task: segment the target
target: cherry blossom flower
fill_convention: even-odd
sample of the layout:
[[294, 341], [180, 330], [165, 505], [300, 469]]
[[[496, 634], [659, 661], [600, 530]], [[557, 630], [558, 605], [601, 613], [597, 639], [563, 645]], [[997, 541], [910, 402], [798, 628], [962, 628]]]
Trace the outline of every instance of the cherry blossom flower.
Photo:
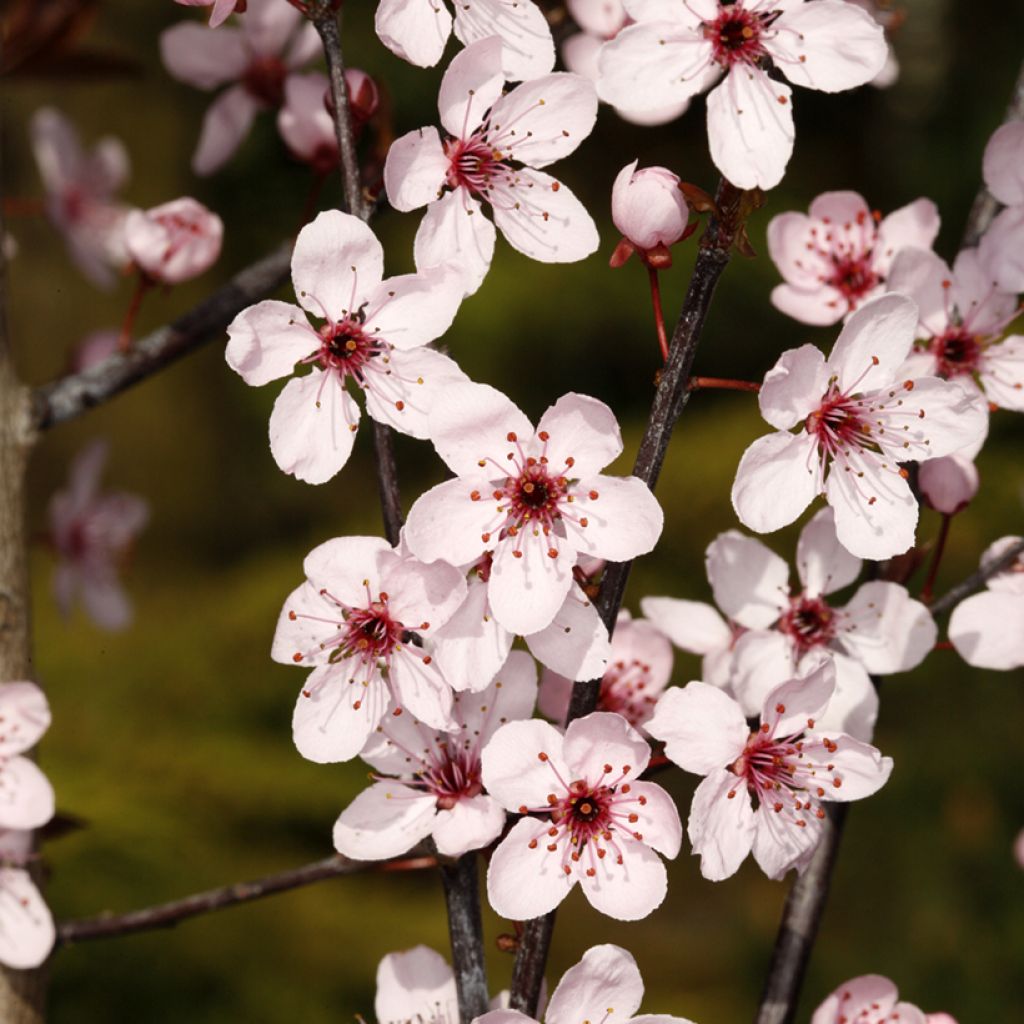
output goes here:
[[[599, 56], [602, 45], [613, 38], [632, 21], [627, 14], [622, 0], [566, 0], [567, 9], [581, 31], [568, 36], [562, 44], [562, 60], [569, 71], [582, 75], [596, 84], [599, 77]], [[662, 108], [633, 110], [620, 105], [615, 106], [616, 113], [626, 121], [641, 125], [660, 125], [676, 119], [690, 106], [688, 98]]]
[[100, 479], [108, 454], [107, 442], [95, 441], [80, 452], [73, 462], [67, 488], [54, 494], [49, 505], [50, 541], [58, 560], [53, 579], [54, 597], [62, 614], [68, 616], [75, 598], [79, 595], [90, 618], [101, 628], [115, 630], [124, 629], [132, 619], [132, 608], [117, 576], [128, 559], [136, 536], [149, 519], [148, 504], [136, 495], [120, 492], [100, 493]]
[[505, 822], [505, 808], [484, 790], [481, 780], [481, 752], [497, 729], [507, 722], [531, 717], [537, 694], [536, 667], [527, 653], [512, 651], [497, 677], [484, 691], [454, 695], [452, 715], [456, 728], [446, 731], [428, 728], [406, 713], [385, 715], [360, 755], [375, 771], [374, 784], [360, 794], [341, 814], [334, 827], [334, 846], [339, 852], [357, 860], [379, 860], [403, 854], [429, 835], [442, 855], [456, 857], [486, 846], [499, 837]]
[[[554, 65], [555, 51], [550, 29], [543, 13], [533, 0], [475, 0], [471, 3], [453, 1], [455, 37], [466, 47], [492, 37], [500, 40], [502, 52], [495, 54], [496, 65], [510, 81], [526, 81], [548, 73]], [[421, 67], [432, 67], [440, 61], [453, 27], [453, 21], [443, 0], [380, 0], [375, 17], [375, 31], [385, 46], [402, 59]]]
[[27, 970], [40, 966], [48, 957], [55, 943], [56, 929], [51, 913], [27, 869], [32, 855], [32, 832], [23, 830], [0, 830], [0, 963], [17, 970]]
[[389, 201], [400, 212], [429, 206], [417, 232], [414, 247], [417, 268], [431, 267], [453, 259], [464, 269], [466, 293], [475, 292], [485, 278], [493, 253], [496, 227], [482, 213], [483, 202], [491, 206], [495, 222], [511, 245], [529, 258], [554, 263], [579, 261], [595, 251], [599, 243], [596, 227], [582, 204], [564, 184], [539, 170], [573, 152], [592, 130], [598, 105], [593, 86], [580, 76], [564, 73], [546, 75], [501, 94], [506, 81], [499, 69], [500, 42], [495, 36], [471, 45], [453, 59], [444, 75], [439, 96], [440, 119], [446, 134], [444, 141], [433, 126], [404, 134], [390, 148], [383, 173]]
[[[270, 422], [270, 448], [280, 469], [310, 484], [324, 483], [340, 471], [350, 457], [360, 416], [359, 406], [345, 389], [349, 382], [365, 394], [367, 412], [374, 419], [413, 437], [427, 438], [428, 411], [447, 386], [467, 378], [451, 359], [424, 346], [447, 331], [462, 300], [461, 275], [449, 266], [383, 280], [383, 248], [373, 233], [359, 218], [337, 211], [325, 211], [300, 231], [292, 256], [292, 278], [299, 306], [275, 300], [263, 301], [241, 312], [228, 328], [227, 363], [249, 384], [256, 387], [292, 373], [296, 366], [311, 365], [311, 372], [289, 380], [275, 403]], [[307, 320], [307, 313], [324, 322], [316, 327]]]
[[618, 920], [639, 920], [660, 905], [667, 891], [666, 869], [657, 854], [673, 859], [681, 845], [681, 826], [675, 805], [666, 791], [654, 783], [639, 781], [651, 755], [647, 742], [621, 715], [597, 712], [572, 722], [564, 734], [543, 721], [512, 722], [499, 729], [484, 750], [482, 778], [487, 791], [509, 810], [523, 814], [491, 857], [487, 880], [488, 898], [497, 914], [517, 921], [541, 916], [556, 907], [579, 881], [587, 900], [599, 911]]
[[430, 415], [429, 431], [434, 447], [456, 477], [431, 489], [413, 504], [405, 530], [410, 551], [426, 561], [440, 559], [463, 566], [493, 552], [487, 595], [493, 615], [505, 629], [525, 636], [546, 628], [563, 606], [572, 584], [578, 552], [621, 562], [650, 551], [660, 535], [664, 517], [655, 497], [637, 477], [613, 478], [598, 472], [622, 451], [621, 435], [612, 410], [594, 398], [567, 394], [544, 413], [535, 432], [526, 416], [504, 395], [485, 384], [452, 384]]
[[71, 122], [55, 109], [43, 108], [33, 114], [30, 126], [32, 149], [47, 195], [46, 207], [49, 218], [65, 239], [71, 258], [82, 273], [95, 285], [109, 289], [116, 281], [115, 271], [128, 261], [123, 239], [123, 226], [130, 207], [116, 200], [115, 195], [126, 182], [130, 173], [129, 157], [121, 141], [109, 136], [100, 139], [90, 152], [85, 151]]
[[[640, 1006], [644, 992], [643, 981], [633, 956], [622, 948], [609, 943], [589, 948], [579, 962], [566, 971], [555, 990], [544, 1014], [545, 1024], [577, 1024], [581, 1021], [602, 1024], [613, 1020], [617, 1024], [693, 1024], [687, 1019], [663, 1014], [635, 1016]], [[516, 1010], [504, 1009], [490, 1011], [477, 1018], [474, 1024], [530, 1024], [533, 1019]]]
[[[488, 685], [508, 656], [516, 635], [502, 626], [491, 611], [488, 587], [493, 561], [489, 552], [467, 569], [467, 598], [435, 636], [435, 655], [439, 668], [453, 689], [477, 691]], [[550, 669], [577, 680], [600, 677], [607, 667], [611, 646], [607, 630], [591, 600], [578, 584], [579, 570], [574, 569], [574, 582], [550, 624], [539, 631], [524, 636], [527, 646], [535, 657]]]
[[900, 369], [911, 348], [918, 318], [917, 306], [903, 295], [887, 294], [866, 303], [850, 317], [827, 360], [815, 346], [809, 344], [784, 352], [765, 379], [758, 398], [763, 417], [779, 431], [756, 440], [742, 456], [732, 491], [732, 502], [741, 522], [758, 533], [771, 532], [795, 520], [818, 494], [824, 494], [834, 511], [839, 542], [851, 553], [862, 558], [883, 559], [907, 550], [913, 543], [919, 509], [900, 463], [940, 457], [976, 442], [988, 427], [985, 405], [959, 384], [930, 377], [906, 378]]
[[764, 701], [760, 726], [751, 733], [742, 706], [718, 688], [694, 681], [683, 688], [670, 688], [663, 695], [647, 728], [651, 735], [666, 742], [666, 756], [686, 771], [706, 776], [694, 795], [687, 830], [704, 877], [717, 882], [734, 874], [749, 852], [769, 878], [778, 879], [793, 867], [802, 872], [818, 841], [825, 813], [820, 801], [851, 801], [874, 794], [888, 780], [893, 761], [865, 743], [843, 733], [814, 728], [826, 710], [834, 690], [835, 670], [827, 661], [808, 676], [788, 681], [770, 691]]
[[220, 254], [223, 235], [223, 223], [219, 216], [194, 199], [183, 197], [145, 211], [133, 210], [126, 219], [124, 231], [126, 247], [131, 258], [150, 280], [169, 285], [179, 284], [202, 274], [215, 263]]
[[[649, 622], [642, 619], [633, 619], [628, 611], [622, 610], [619, 614], [612, 638], [608, 664], [601, 678], [601, 684], [596, 710], [619, 713], [635, 728], [641, 731], [653, 712], [654, 705], [669, 681], [673, 663], [670, 641]], [[538, 705], [542, 713], [559, 723], [564, 721], [570, 703], [573, 680], [548, 669], [542, 676]], [[588, 674], [585, 678], [595, 678]]]
[[1003, 331], [1019, 312], [1016, 296], [999, 290], [983, 266], [975, 249], [961, 250], [952, 270], [934, 253], [917, 250], [902, 252], [893, 264], [888, 287], [911, 297], [919, 307], [918, 342], [900, 372], [911, 376], [932, 375], [957, 382], [972, 390], [979, 389], [993, 405], [1024, 412], [1024, 336], [1014, 334], [1003, 338]]
[[216, 32], [190, 21], [169, 28], [160, 35], [160, 55], [167, 70], [177, 80], [207, 91], [232, 83], [207, 110], [191, 165], [196, 175], [211, 175], [227, 162], [244, 140], [258, 111], [280, 106], [284, 98], [284, 84], [290, 72], [301, 68], [320, 53], [321, 47], [314, 26], [287, 0], [248, 0], [247, 12], [237, 27], [228, 26]]
[[999, 213], [982, 237], [979, 247], [980, 259], [987, 272], [1004, 292], [1019, 293], [1024, 291], [1024, 169], [1024, 124], [1015, 120], [999, 127], [988, 142], [983, 159], [983, 173], [986, 184], [993, 196], [1008, 208]]
[[979, 474], [972, 460], [959, 453], [921, 463], [918, 474], [918, 487], [924, 501], [932, 508], [945, 515], [955, 515], [967, 507], [976, 495], [979, 487]]
[[452, 691], [439, 672], [427, 647], [435, 630], [447, 620], [465, 597], [465, 582], [458, 570], [440, 563], [427, 565], [392, 549], [384, 540], [367, 536], [330, 539], [310, 552], [304, 562], [305, 581], [288, 597], [278, 621], [271, 654], [279, 662], [313, 668], [299, 696], [293, 718], [293, 738], [300, 753], [309, 760], [326, 763], [349, 760], [358, 755], [392, 702], [430, 728], [451, 729]]
[[[1024, 558], [1019, 557], [1008, 568], [989, 578], [986, 589], [967, 598], [954, 608], [948, 627], [949, 638], [956, 650], [967, 663], [983, 669], [1009, 670], [1024, 666]], [[981, 562], [982, 567], [1003, 556], [1021, 537], [1003, 537], [988, 547], [982, 555]]]
[[685, 237], [689, 217], [689, 209], [680, 189], [678, 176], [663, 167], [651, 167], [637, 170], [637, 160], [619, 171], [612, 188], [612, 220], [624, 237], [612, 258], [613, 265], [619, 265], [635, 250], [648, 265], [663, 267], [672, 265], [669, 247]]
[[837, 988], [815, 1011], [811, 1019], [811, 1024], [955, 1024], [952, 1018], [945, 1014], [927, 1015], [914, 1005], [898, 1000], [898, 991], [894, 983], [885, 977], [877, 975], [865, 975], [854, 978]]
[[940, 227], [939, 211], [931, 200], [921, 198], [880, 219], [857, 192], [825, 192], [812, 201], [808, 215], [791, 211], [772, 217], [767, 230], [769, 254], [786, 282], [773, 288], [771, 299], [776, 308], [803, 323], [828, 326], [839, 321], [868, 300], [892, 289], [885, 284], [894, 258], [905, 247], [930, 250]]
[[455, 979], [452, 969], [442, 956], [433, 949], [421, 945], [405, 951], [387, 954], [379, 963], [376, 976], [375, 1016], [379, 1024], [457, 1024], [460, 1020]]
[[243, 13], [247, 6], [247, 0], [175, 0], [179, 5], [196, 7], [203, 6], [208, 6], [213, 8], [210, 14], [209, 27], [215, 28], [222, 24], [231, 14], [236, 12]]
[[724, 72], [724, 81], [710, 92], [707, 103], [708, 131], [712, 161], [729, 181], [743, 189], [774, 187], [782, 178], [793, 149], [794, 133], [790, 86], [770, 78], [763, 67], [769, 59], [791, 83], [827, 92], [845, 91], [870, 81], [883, 67], [887, 54], [883, 30], [862, 10], [838, 0], [816, 0], [812, 4], [789, 0], [737, 0], [732, 4], [713, 0], [623, 0], [627, 13], [637, 21], [604, 45], [599, 58], [598, 92], [603, 100], [630, 109], [657, 109], [686, 100], [710, 87]]

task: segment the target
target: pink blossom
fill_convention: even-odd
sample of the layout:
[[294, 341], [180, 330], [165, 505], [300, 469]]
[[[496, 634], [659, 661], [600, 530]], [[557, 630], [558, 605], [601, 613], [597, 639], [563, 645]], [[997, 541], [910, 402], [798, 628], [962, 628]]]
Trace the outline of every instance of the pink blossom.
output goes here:
[[1003, 336], [1006, 327], [1019, 313], [1016, 296], [999, 290], [983, 266], [976, 249], [960, 251], [952, 270], [934, 253], [917, 250], [903, 252], [894, 263], [889, 281], [890, 288], [910, 296], [919, 305], [918, 341], [899, 373], [911, 376], [932, 375], [959, 382], [966, 388], [981, 391], [990, 403], [1005, 408], [1024, 412], [1024, 335]]
[[78, 592], [88, 614], [99, 627], [111, 630], [124, 629], [132, 619], [132, 608], [118, 578], [119, 571], [128, 560], [136, 536], [149, 519], [147, 503], [137, 496], [122, 492], [100, 493], [100, 478], [109, 451], [105, 441], [95, 441], [80, 452], [73, 462], [67, 489], [54, 493], [49, 506], [50, 540], [58, 560], [53, 579], [54, 598], [63, 615], [68, 616]]
[[64, 237], [71, 257], [81, 272], [96, 286], [111, 288], [117, 279], [114, 271], [128, 261], [123, 238], [123, 225], [130, 208], [115, 199], [115, 195], [126, 182], [130, 173], [129, 157], [121, 141], [110, 136], [100, 139], [89, 153], [85, 151], [71, 122], [53, 108], [42, 108], [33, 114], [30, 127], [33, 152], [47, 195], [47, 212], [50, 219]]
[[169, 285], [179, 284], [202, 274], [215, 263], [220, 254], [223, 235], [223, 224], [219, 216], [192, 198], [183, 197], [145, 211], [133, 210], [126, 219], [124, 232], [128, 254], [150, 280]]
[[[550, 30], [543, 13], [533, 0], [518, 0], [514, 4], [501, 0], [476, 0], [471, 4], [453, 0], [455, 37], [467, 47], [491, 37], [497, 38], [501, 45], [500, 53], [494, 52], [496, 64], [510, 81], [527, 81], [550, 72], [554, 64], [555, 52]], [[432, 67], [440, 61], [453, 27], [453, 21], [444, 0], [380, 0], [375, 17], [376, 32], [385, 46], [402, 59], [421, 67]]]
[[313, 668], [298, 698], [293, 719], [293, 739], [305, 758], [322, 763], [344, 761], [356, 757], [393, 702], [430, 728], [445, 730], [451, 728], [452, 691], [436, 667], [428, 647], [438, 627], [445, 623], [465, 597], [465, 581], [457, 570], [441, 563], [427, 565], [392, 549], [384, 540], [368, 537], [345, 537], [324, 542], [307, 555], [303, 566], [307, 581], [290, 594], [279, 617], [271, 652], [275, 661]]
[[20, 830], [0, 831], [0, 963], [16, 970], [26, 970], [40, 966], [49, 956], [56, 938], [56, 930], [52, 916], [27, 868], [32, 856], [32, 832]]
[[664, 517], [655, 497], [639, 479], [610, 477], [598, 472], [622, 452], [621, 436], [612, 410], [594, 398], [568, 393], [544, 413], [535, 431], [527, 418], [506, 396], [485, 384], [452, 384], [430, 415], [429, 434], [439, 455], [457, 476], [422, 495], [411, 508], [405, 534], [410, 550], [424, 560], [442, 559], [454, 565], [467, 565], [490, 551], [493, 556], [487, 594], [494, 617], [506, 629], [525, 636], [546, 628], [561, 609], [570, 590], [578, 553], [622, 562], [652, 550], [660, 534]]
[[190, 21], [169, 28], [160, 35], [161, 56], [166, 69], [177, 80], [207, 91], [232, 83], [207, 110], [191, 165], [196, 175], [211, 175], [227, 162], [245, 138], [258, 111], [280, 106], [284, 98], [284, 85], [289, 73], [302, 67], [322, 51], [313, 25], [287, 0], [248, 0], [247, 12], [237, 27], [229, 26], [216, 32]]
[[[885, 30], [887, 37], [898, 29], [905, 15], [902, 11], [892, 6], [891, 0], [844, 0], [863, 10]], [[891, 42], [887, 42], [887, 54], [885, 63], [879, 72], [871, 80], [870, 84], [879, 89], [887, 88], [894, 84], [899, 76], [900, 68]]]
[[599, 242], [596, 227], [582, 204], [563, 183], [538, 170], [572, 153], [591, 132], [596, 117], [597, 101], [593, 86], [580, 76], [564, 73], [550, 74], [521, 85], [502, 95], [506, 77], [499, 71], [501, 43], [495, 36], [469, 46], [454, 58], [443, 77], [439, 98], [440, 119], [446, 133], [444, 141], [433, 126], [404, 134], [390, 148], [383, 172], [390, 204], [401, 212], [429, 206], [415, 238], [416, 267], [431, 267], [454, 258], [464, 270], [466, 293], [475, 292], [485, 278], [493, 253], [496, 227], [482, 214], [482, 203], [490, 204], [495, 222], [511, 245], [529, 258], [555, 263], [579, 261], [595, 251]]
[[[1018, 557], [1009, 567], [989, 578], [986, 589], [967, 598], [954, 608], [948, 627], [949, 639], [962, 658], [975, 667], [999, 670], [1009, 670], [1024, 666], [1024, 558]], [[980, 562], [984, 566], [1001, 557], [1022, 538], [1011, 536], [1002, 538], [987, 547]]]
[[[640, 1006], [644, 992], [643, 981], [633, 956], [622, 947], [606, 944], [589, 948], [579, 962], [566, 971], [555, 990], [544, 1014], [545, 1024], [577, 1024], [590, 1021], [601, 1024], [613, 1021], [617, 1024], [693, 1024], [687, 1019], [663, 1014], [635, 1016]], [[514, 1010], [503, 1009], [489, 1012], [477, 1018], [474, 1024], [529, 1024], [534, 1019]]]
[[[383, 280], [383, 248], [371, 230], [355, 216], [327, 210], [300, 231], [292, 256], [292, 278], [299, 306], [275, 300], [262, 301], [239, 314], [228, 328], [227, 363], [254, 387], [291, 374], [297, 366], [312, 366], [309, 374], [293, 377], [279, 395], [270, 418], [270, 448], [279, 468], [310, 484], [321, 484], [336, 475], [349, 459], [360, 416], [360, 408], [345, 388], [349, 382], [365, 394], [367, 411], [373, 419], [417, 438], [428, 437], [428, 415], [435, 401], [450, 385], [467, 378], [450, 358], [425, 347], [448, 329], [462, 300], [461, 275], [449, 266]], [[310, 324], [307, 313], [322, 323]]]
[[118, 329], [109, 328], [91, 332], [82, 338], [77, 344], [71, 354], [71, 366], [74, 372], [81, 372], [104, 361], [117, 352], [119, 347], [120, 333]]
[[619, 920], [639, 920], [662, 903], [667, 889], [666, 869], [655, 851], [672, 860], [679, 852], [682, 830], [674, 802], [661, 786], [639, 780], [651, 756], [647, 742], [620, 715], [597, 712], [571, 722], [564, 736], [552, 726], [539, 720], [509, 723], [498, 731], [483, 751], [483, 781], [487, 791], [509, 810], [523, 815], [492, 855], [487, 879], [488, 899], [498, 915], [519, 921], [537, 917], [555, 908], [579, 881], [587, 900], [599, 911]]
[[958, 452], [951, 455], [921, 463], [918, 474], [918, 486], [922, 497], [930, 507], [945, 515], [955, 515], [967, 507], [976, 495], [979, 487], [979, 475], [973, 461]]
[[930, 250], [941, 223], [934, 202], [923, 197], [879, 220], [859, 194], [852, 192], [828, 192], [817, 197], [811, 204], [808, 215], [792, 211], [772, 217], [767, 230], [769, 254], [786, 282], [773, 288], [771, 301], [779, 310], [801, 322], [820, 326], [836, 323], [871, 298], [890, 290], [885, 283], [894, 258], [905, 247]]
[[835, 669], [827, 661], [808, 676], [783, 683], [765, 695], [760, 726], [751, 733], [742, 706], [719, 689], [699, 681], [665, 691], [647, 728], [651, 735], [666, 742], [665, 754], [684, 770], [706, 776], [694, 795], [687, 831], [705, 878], [716, 881], [732, 876], [750, 852], [769, 878], [779, 879], [792, 867], [802, 872], [818, 841], [825, 813], [820, 801], [850, 801], [874, 794], [888, 779], [893, 762], [873, 747], [846, 734], [814, 728], [834, 693]]
[[[601, 679], [597, 710], [618, 713], [640, 731], [653, 712], [654, 705], [667, 684], [672, 670], [673, 658], [670, 641], [649, 622], [642, 619], [632, 619], [628, 611], [622, 610], [619, 615], [612, 638], [608, 664]], [[538, 706], [542, 713], [560, 723], [565, 719], [571, 696], [573, 680], [548, 669], [542, 676]], [[595, 673], [580, 678], [596, 678]]]
[[1016, 836], [1013, 847], [1013, 854], [1018, 866], [1024, 870], [1024, 828]]
[[771, 188], [780, 182], [793, 149], [794, 131], [790, 87], [767, 75], [763, 65], [769, 59], [791, 83], [827, 92], [845, 91], [870, 81], [883, 67], [887, 53], [883, 31], [866, 12], [839, 0], [816, 0], [812, 4], [791, 0], [738, 0], [729, 4], [713, 0], [623, 0], [627, 13], [637, 21], [604, 45], [600, 55], [598, 91], [603, 100], [630, 110], [659, 109], [688, 99], [709, 87], [724, 73], [724, 81], [710, 92], [707, 103], [708, 129], [712, 160], [724, 176], [739, 188]]
[[903, 295], [887, 294], [866, 303], [850, 317], [827, 360], [810, 343], [784, 353], [766, 376], [758, 398], [763, 417], [779, 431], [756, 440], [742, 456], [732, 491], [732, 502], [742, 524], [758, 532], [771, 532], [794, 521], [818, 494], [824, 494], [833, 509], [839, 542], [860, 558], [883, 559], [907, 550], [913, 543], [919, 508], [900, 463], [940, 457], [980, 440], [987, 426], [987, 412], [979, 398], [958, 384], [929, 377], [906, 377], [901, 367], [911, 348], [918, 319], [917, 306]]
[[943, 1024], [943, 1020], [956, 1024], [945, 1014], [927, 1016], [916, 1006], [898, 1000], [898, 989], [889, 979], [876, 975], [864, 975], [850, 980], [839, 987], [816, 1009], [811, 1019], [811, 1024]]
[[185, 6], [212, 6], [209, 23], [210, 28], [215, 28], [222, 24], [231, 14], [237, 11], [241, 13], [245, 11], [247, 4], [247, 0], [174, 0], [179, 4]]
[[651, 167], [637, 170], [637, 160], [619, 171], [612, 188], [612, 220], [631, 248], [638, 251], [643, 261], [661, 266], [671, 265], [671, 256], [667, 249], [684, 237], [689, 218], [689, 209], [680, 189], [678, 176], [663, 167]]
[[499, 802], [485, 792], [481, 779], [481, 752], [497, 729], [507, 722], [531, 717], [537, 694], [536, 667], [527, 653], [518, 651], [511, 653], [495, 680], [480, 692], [455, 694], [452, 709], [453, 729], [445, 730], [429, 729], [408, 713], [386, 714], [360, 755], [375, 771], [374, 782], [343, 811], [334, 827], [334, 846], [339, 852], [358, 860], [378, 860], [400, 855], [430, 835], [441, 855], [456, 857], [486, 846], [499, 837], [505, 822], [505, 812]]
[[379, 1024], [457, 1024], [460, 1020], [455, 979], [451, 967], [440, 954], [426, 946], [421, 945], [405, 951], [387, 954], [379, 963], [376, 976], [375, 1016]]
[[1001, 125], [989, 140], [983, 159], [983, 171], [986, 184], [993, 196], [1008, 208], [999, 213], [981, 239], [979, 253], [981, 262], [987, 272], [1004, 292], [1017, 293], [1024, 291], [1024, 169], [1024, 123], [1016, 121]]

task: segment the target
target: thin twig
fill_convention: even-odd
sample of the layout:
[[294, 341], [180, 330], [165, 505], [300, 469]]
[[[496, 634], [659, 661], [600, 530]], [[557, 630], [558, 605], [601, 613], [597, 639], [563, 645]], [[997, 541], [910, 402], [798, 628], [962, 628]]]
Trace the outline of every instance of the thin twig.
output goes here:
[[959, 584], [953, 587], [929, 606], [933, 615], [937, 615], [951, 608], [983, 586], [991, 577], [1008, 568], [1024, 554], [1024, 539], [1010, 547], [998, 557], [988, 561]]
[[67, 945], [88, 940], [119, 937], [139, 932], [173, 927], [184, 920], [339, 876], [366, 871], [397, 871], [416, 870], [436, 866], [436, 858], [429, 856], [407, 856], [389, 861], [377, 862], [354, 861], [341, 855], [335, 855], [325, 859], [249, 882], [238, 883], [199, 893], [174, 901], [122, 914], [103, 913], [95, 917], [61, 922], [57, 929], [57, 945]]
[[931, 603], [935, 584], [942, 559], [946, 546], [953, 516], [949, 514], [943, 514], [939, 532], [928, 573], [919, 595], [920, 600], [926, 605]]

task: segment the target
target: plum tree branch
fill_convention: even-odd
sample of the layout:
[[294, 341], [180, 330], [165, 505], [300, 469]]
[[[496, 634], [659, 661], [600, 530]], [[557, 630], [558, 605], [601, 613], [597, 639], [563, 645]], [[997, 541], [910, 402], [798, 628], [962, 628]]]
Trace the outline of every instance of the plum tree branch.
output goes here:
[[1008, 568], [1024, 554], [1024, 539], [1009, 547], [1001, 555], [986, 562], [976, 571], [948, 591], [930, 605], [930, 610], [934, 616], [945, 612], [986, 584], [988, 580], [999, 572]]

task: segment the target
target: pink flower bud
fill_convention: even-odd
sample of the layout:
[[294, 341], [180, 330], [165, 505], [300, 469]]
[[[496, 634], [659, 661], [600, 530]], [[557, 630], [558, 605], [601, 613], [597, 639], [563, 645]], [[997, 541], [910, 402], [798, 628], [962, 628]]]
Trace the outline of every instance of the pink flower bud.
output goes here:
[[686, 228], [689, 214], [687, 203], [678, 188], [679, 178], [667, 169], [660, 167], [651, 167], [636, 171], [637, 160], [620, 171], [614, 183], [612, 193], [612, 218], [615, 225], [627, 240], [642, 254], [659, 246], [667, 247], [680, 240]]
[[355, 123], [355, 127], [359, 128], [371, 119], [378, 109], [380, 98], [378, 88], [373, 78], [365, 72], [356, 68], [350, 68], [345, 70], [345, 79], [352, 116]]
[[134, 210], [128, 216], [125, 227], [125, 240], [130, 256], [144, 273], [155, 281], [167, 284], [177, 284], [197, 276], [206, 271], [219, 257], [224, 227], [220, 217], [191, 197], [183, 197], [146, 211]]
[[971, 460], [962, 455], [954, 454], [929, 460], [920, 465], [918, 480], [920, 491], [928, 506], [946, 515], [954, 515], [966, 507], [977, 493], [979, 482], [978, 471]]

